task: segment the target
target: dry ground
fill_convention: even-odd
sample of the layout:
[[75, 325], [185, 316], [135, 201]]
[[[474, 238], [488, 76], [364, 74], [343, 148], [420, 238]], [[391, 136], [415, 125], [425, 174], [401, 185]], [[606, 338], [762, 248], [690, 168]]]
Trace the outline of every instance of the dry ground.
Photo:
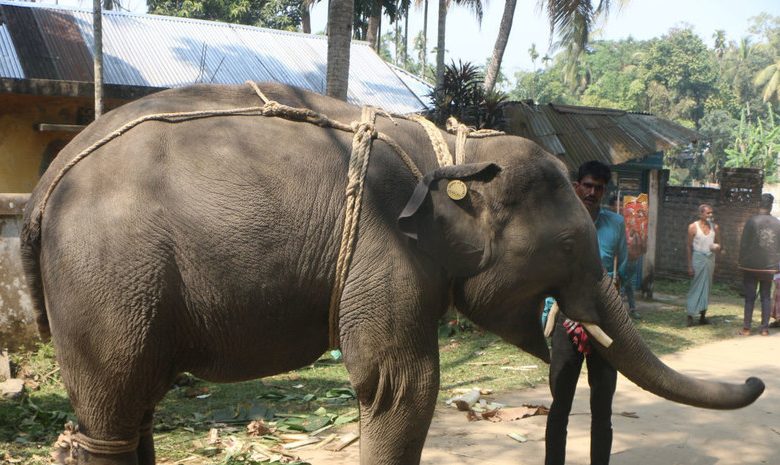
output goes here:
[[[759, 376], [767, 385], [766, 391], [753, 405], [736, 411], [713, 411], [678, 405], [652, 395], [620, 376], [613, 408], [614, 439], [612, 465], [711, 465], [780, 464], [780, 363], [777, 358], [780, 341], [780, 330], [774, 330], [770, 337], [754, 336], [731, 339], [713, 343], [661, 358], [671, 367], [696, 377], [740, 383], [750, 376]], [[464, 413], [438, 406], [423, 454], [423, 463], [429, 465], [541, 465], [543, 461], [545, 415], [510, 422], [494, 423], [486, 421], [468, 422]], [[583, 372], [578, 388], [569, 429], [568, 463], [572, 465], [587, 465], [589, 461], [589, 414], [587, 381]], [[340, 452], [317, 450], [300, 450], [297, 455], [315, 465], [359, 464], [359, 448], [354, 445]], [[549, 405], [550, 396], [546, 385], [537, 388], [505, 393], [493, 399], [510, 407], [527, 403]], [[507, 433], [518, 433], [529, 439], [521, 444], [508, 437]], [[635, 413], [636, 419], [620, 413]], [[354, 424], [348, 428], [358, 430]]]

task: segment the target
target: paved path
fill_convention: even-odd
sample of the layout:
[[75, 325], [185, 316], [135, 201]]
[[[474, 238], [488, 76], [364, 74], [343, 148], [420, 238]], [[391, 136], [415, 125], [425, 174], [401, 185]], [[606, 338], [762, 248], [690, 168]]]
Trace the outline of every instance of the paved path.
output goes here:
[[[712, 411], [674, 404], [644, 391], [620, 375], [613, 408], [614, 440], [611, 465], [780, 465], [780, 331], [772, 330], [770, 337], [754, 336], [737, 338], [709, 344], [662, 358], [672, 368], [700, 378], [742, 383], [748, 376], [757, 376], [763, 379], [767, 387], [765, 393], [751, 406], [735, 411]], [[484, 421], [469, 423], [463, 413], [438, 406], [423, 454], [423, 465], [543, 465], [545, 416], [540, 416], [511, 422], [495, 423]], [[589, 417], [587, 380], [583, 377], [579, 383], [569, 427], [568, 465], [589, 465]], [[354, 445], [340, 452], [302, 450], [297, 453], [314, 465], [359, 464], [358, 447]], [[550, 397], [546, 385], [534, 389], [502, 394], [492, 399], [511, 407], [525, 403], [549, 405]], [[513, 431], [529, 438], [527, 442], [519, 443], [506, 436]], [[622, 412], [635, 412], [638, 418], [623, 417]]]

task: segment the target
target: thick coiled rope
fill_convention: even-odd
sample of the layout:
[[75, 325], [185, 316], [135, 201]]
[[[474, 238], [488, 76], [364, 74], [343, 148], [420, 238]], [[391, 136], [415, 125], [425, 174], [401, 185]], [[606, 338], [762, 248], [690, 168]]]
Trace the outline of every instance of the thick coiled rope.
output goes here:
[[93, 454], [114, 455], [135, 452], [139, 444], [139, 436], [128, 440], [104, 440], [91, 438], [78, 431], [79, 427], [70, 421], [65, 424], [65, 429], [59, 436], [54, 444], [53, 456], [56, 463], [78, 463], [79, 450], [85, 450]]
[[375, 127], [376, 112], [369, 108], [364, 106], [362, 114], [361, 122], [355, 125], [351, 156], [348, 171], [348, 180], [345, 194], [346, 200], [344, 222], [336, 269], [336, 277], [331, 295], [329, 314], [329, 340], [331, 347], [339, 347], [339, 317], [340, 303], [347, 278], [356, 240], [364, 189], [365, 179]]

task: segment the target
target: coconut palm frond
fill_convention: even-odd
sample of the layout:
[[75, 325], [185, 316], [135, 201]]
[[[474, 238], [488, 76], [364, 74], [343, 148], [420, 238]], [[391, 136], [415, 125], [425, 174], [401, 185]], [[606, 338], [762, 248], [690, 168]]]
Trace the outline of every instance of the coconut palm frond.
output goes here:
[[459, 6], [463, 6], [471, 10], [474, 14], [478, 22], [481, 24], [483, 18], [484, 12], [484, 6], [482, 0], [455, 0], [455, 3], [459, 5]]

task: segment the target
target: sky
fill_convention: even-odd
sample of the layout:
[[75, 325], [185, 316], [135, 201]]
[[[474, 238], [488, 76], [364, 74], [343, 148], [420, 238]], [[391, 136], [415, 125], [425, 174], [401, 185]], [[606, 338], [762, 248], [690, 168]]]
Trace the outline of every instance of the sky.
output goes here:
[[[644, 40], [662, 36], [672, 28], [688, 25], [711, 47], [713, 33], [719, 29], [725, 30], [728, 40], [738, 41], [742, 37], [748, 35], [749, 19], [763, 12], [780, 17], [780, 0], [632, 0], [626, 1], [612, 0], [613, 7], [605, 22], [601, 23], [593, 38], [615, 40], [631, 37], [638, 40]], [[492, 52], [503, 11], [504, 2], [497, 0], [482, 0], [487, 3], [482, 24], [478, 24], [471, 10], [456, 5], [452, 6], [447, 21], [447, 62], [460, 60], [482, 65], [486, 63]], [[511, 78], [517, 70], [533, 70], [533, 64], [527, 51], [534, 43], [541, 57], [547, 53], [550, 39], [547, 17], [538, 9], [538, 0], [518, 0], [512, 29], [502, 65], [503, 74]], [[436, 40], [437, 10], [438, 0], [429, 0], [428, 29], [428, 63], [435, 62], [434, 48]], [[324, 31], [327, 19], [327, 1], [323, 0], [316, 4], [312, 12], [312, 28], [313, 32]], [[423, 27], [423, 11], [421, 7], [410, 15], [410, 41]], [[145, 12], [145, 0], [125, 0], [125, 5], [135, 12]], [[59, 3], [91, 8], [92, 0], [59, 0]], [[390, 26], [386, 17], [382, 27], [386, 32]], [[42, 3], [55, 3], [55, 0], [46, 0]], [[542, 63], [538, 59], [535, 66], [540, 67]]]
[[[780, 17], [780, 0], [630, 0], [619, 10], [620, 0], [612, 0], [613, 7], [605, 23], [601, 24], [599, 34], [594, 38], [614, 40], [631, 37], [640, 40], [663, 36], [671, 28], [687, 24], [693, 25], [693, 30], [711, 47], [714, 30], [722, 29], [726, 31], [727, 40], [737, 40], [748, 34], [749, 18], [764, 12]], [[486, 63], [493, 50], [505, 2], [498, 0], [488, 0], [481, 28], [470, 10], [456, 5], [452, 6], [447, 20], [446, 61], [455, 60], [469, 61], [481, 65]], [[507, 77], [512, 77], [517, 70], [533, 70], [533, 65], [527, 50], [535, 43], [541, 57], [547, 52], [550, 40], [548, 19], [538, 8], [538, 0], [518, 0], [511, 33], [501, 69]], [[435, 56], [432, 52], [436, 42], [437, 0], [429, 0], [428, 38], [428, 62], [435, 62]], [[313, 9], [312, 30], [316, 32], [325, 29], [327, 10], [326, 2], [322, 2]], [[410, 14], [410, 40], [422, 27], [423, 10], [419, 9]], [[390, 28], [386, 18], [381, 28], [386, 31]], [[541, 66], [540, 60], [536, 61], [537, 68]]]

